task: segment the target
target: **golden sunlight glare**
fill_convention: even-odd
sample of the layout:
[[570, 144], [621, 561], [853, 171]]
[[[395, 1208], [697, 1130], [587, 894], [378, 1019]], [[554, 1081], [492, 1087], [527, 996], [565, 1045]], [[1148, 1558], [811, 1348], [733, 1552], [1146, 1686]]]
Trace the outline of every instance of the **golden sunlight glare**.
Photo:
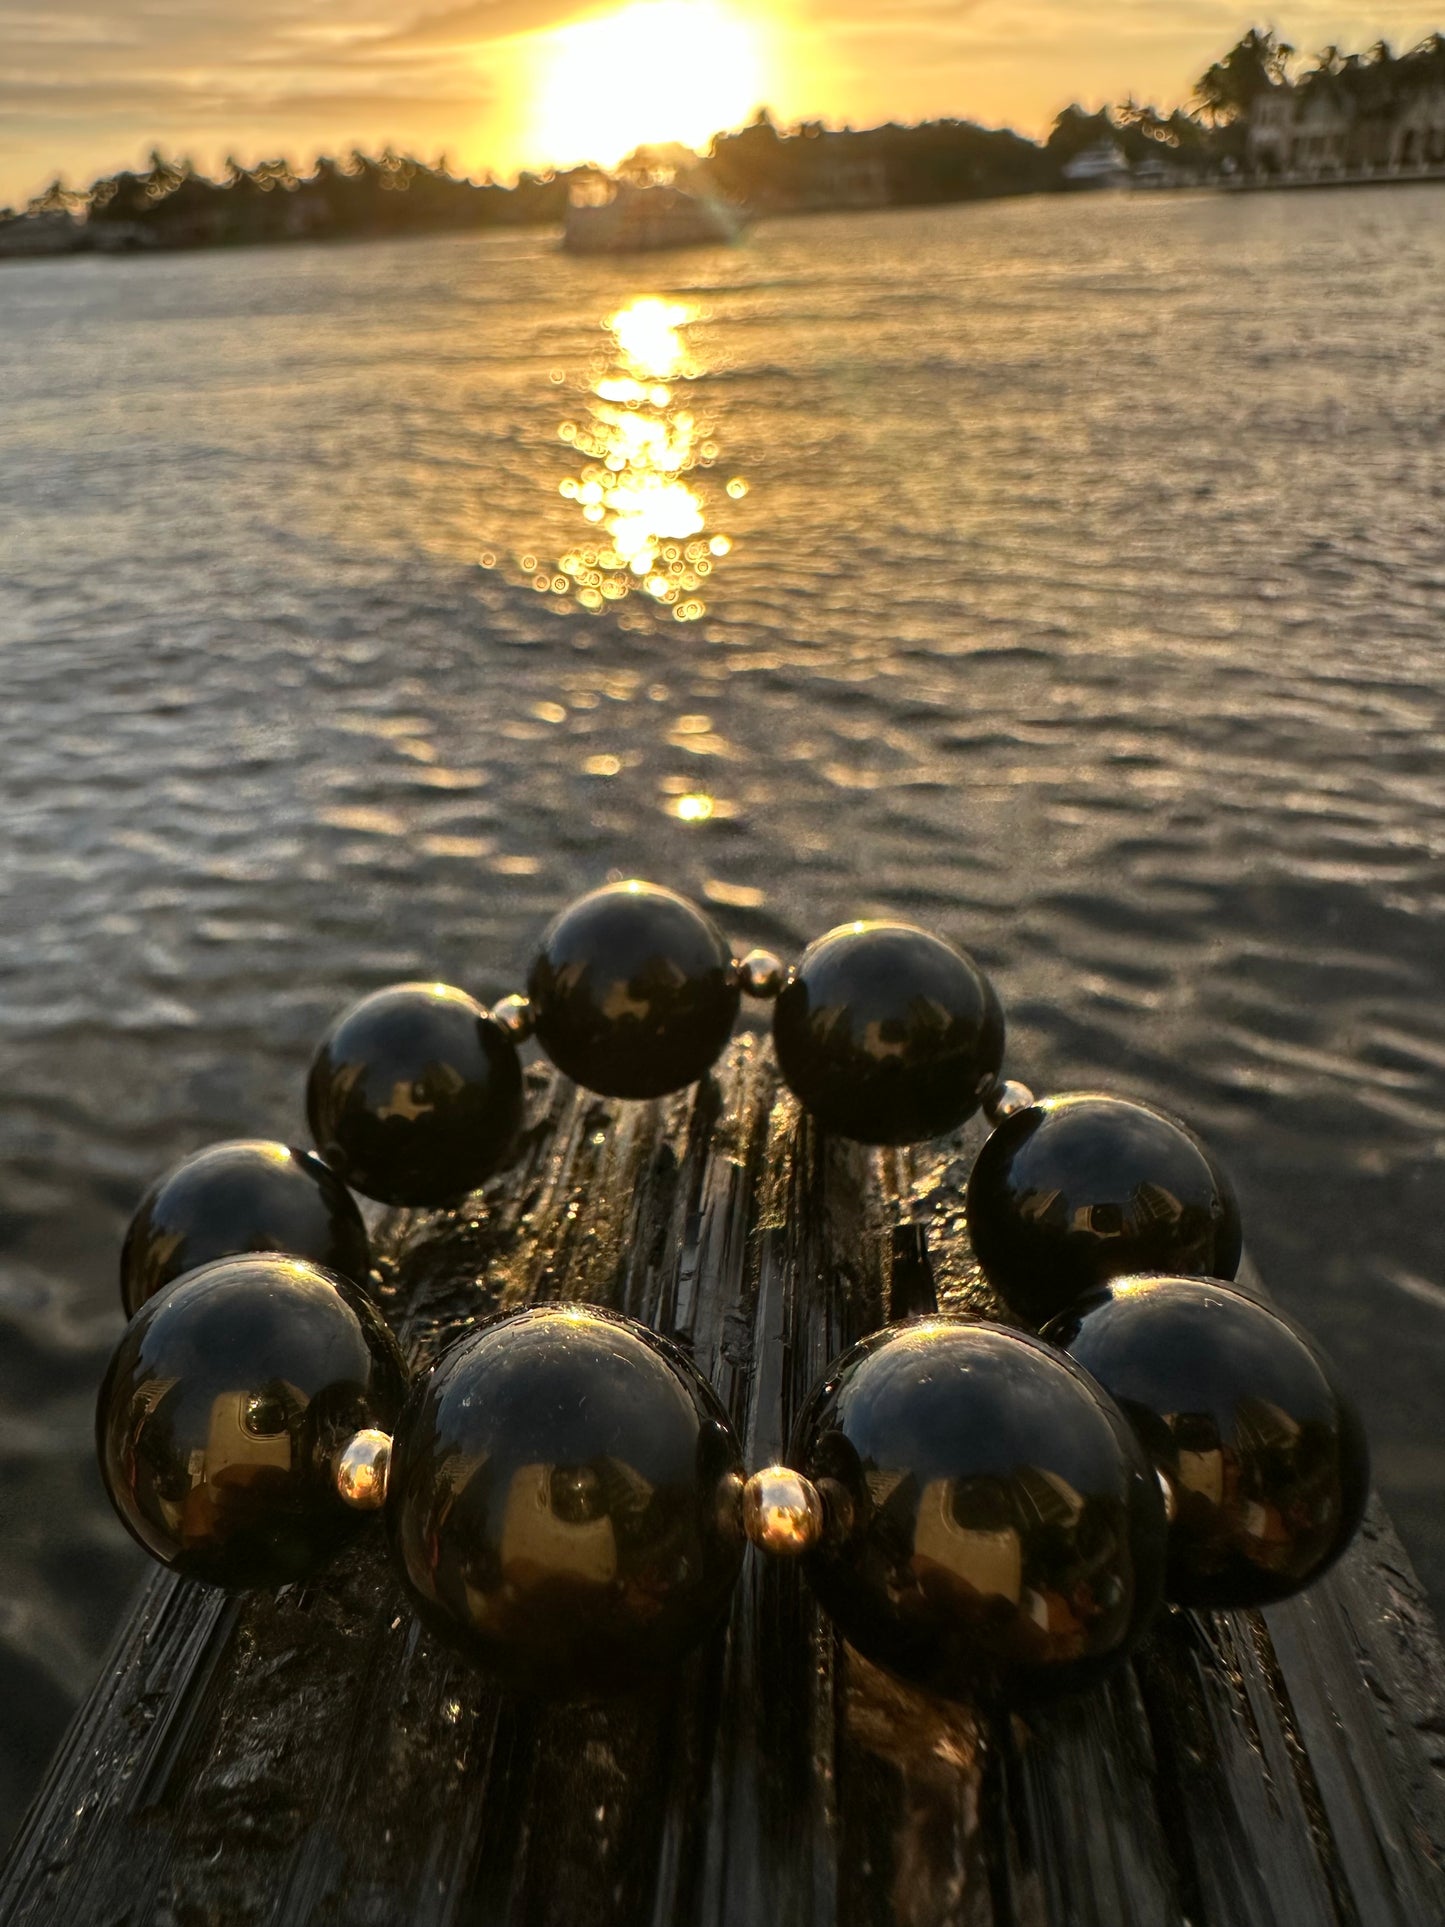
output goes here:
[[[663, 383], [674, 379], [687, 368], [688, 358], [681, 331], [695, 316], [685, 305], [652, 297], [639, 297], [611, 316], [604, 323], [633, 374]], [[664, 406], [668, 398], [664, 392], [659, 401]]]
[[540, 158], [560, 166], [588, 160], [610, 167], [641, 143], [677, 142], [700, 148], [714, 133], [743, 123], [765, 96], [769, 69], [763, 28], [739, 8], [715, 0], [636, 0], [617, 11], [535, 37], [532, 122], [527, 145]]
[[[579, 507], [587, 532], [559, 562], [559, 573], [536, 572], [533, 586], [541, 592], [570, 596], [591, 613], [641, 594], [685, 624], [706, 615], [705, 584], [733, 544], [720, 530], [708, 535], [709, 493], [703, 476], [720, 454], [709, 423], [698, 416], [688, 391], [701, 370], [683, 334], [699, 313], [683, 303], [642, 295], [607, 317], [603, 326], [612, 343], [610, 366], [594, 370], [585, 411], [559, 425], [559, 438], [581, 458], [581, 468], [559, 482], [559, 495]], [[676, 812], [682, 820], [702, 820], [701, 809], [712, 801], [699, 795]], [[524, 557], [523, 573], [532, 573], [536, 558]]]

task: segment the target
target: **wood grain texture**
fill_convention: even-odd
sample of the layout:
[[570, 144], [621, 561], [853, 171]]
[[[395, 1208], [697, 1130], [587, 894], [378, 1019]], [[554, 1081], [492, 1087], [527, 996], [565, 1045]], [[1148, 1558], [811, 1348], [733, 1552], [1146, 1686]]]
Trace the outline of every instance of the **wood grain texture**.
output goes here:
[[[144, 1591], [0, 1875], [0, 1921], [23, 1927], [737, 1927], [1420, 1927], [1445, 1918], [1445, 1671], [1433, 1626], [1397, 1540], [1378, 1511], [1341, 1567], [1302, 1599], [1264, 1614], [1167, 1614], [1138, 1662], [1102, 1689], [1030, 1718], [989, 1719], [909, 1690], [838, 1643], [791, 1566], [749, 1558], [726, 1636], [645, 1697], [584, 1709], [508, 1701], [422, 1632], [404, 1604], [376, 1531], [313, 1586], [231, 1602], [160, 1573]], [[767, 1047], [742, 1037], [711, 1084], [657, 1106], [604, 1105], [536, 1069], [521, 1157], [463, 1212], [389, 1219], [381, 1236], [385, 1303], [411, 1357], [427, 1362], [481, 1315], [541, 1298], [611, 1304], [678, 1337], [729, 1404], [751, 1465], [780, 1456], [798, 1403], [832, 1357], [869, 1328], [933, 1304], [999, 1316], [969, 1252], [961, 1198], [976, 1135], [913, 1155], [822, 1143], [777, 1088]]]

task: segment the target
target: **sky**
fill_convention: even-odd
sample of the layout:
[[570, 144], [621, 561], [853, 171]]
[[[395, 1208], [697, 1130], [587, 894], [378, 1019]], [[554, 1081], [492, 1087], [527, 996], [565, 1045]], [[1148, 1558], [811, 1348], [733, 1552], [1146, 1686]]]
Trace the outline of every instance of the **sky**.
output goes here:
[[[1194, 78], [1249, 25], [1248, 0], [936, 0], [225, 0], [0, 0], [0, 202], [19, 203], [60, 172], [72, 186], [142, 159], [154, 145], [214, 170], [229, 153], [247, 161], [283, 153], [302, 163], [318, 152], [393, 146], [473, 172], [616, 157], [635, 142], [739, 123], [763, 103], [783, 122], [809, 117], [852, 126], [946, 114], [1041, 133], [1071, 98], [1093, 106], [1131, 94], [1170, 106], [1187, 95]], [[1382, 6], [1363, 11], [1284, 3], [1273, 20], [1300, 48], [1367, 46], [1382, 36], [1404, 47], [1445, 26], [1445, 6]]]

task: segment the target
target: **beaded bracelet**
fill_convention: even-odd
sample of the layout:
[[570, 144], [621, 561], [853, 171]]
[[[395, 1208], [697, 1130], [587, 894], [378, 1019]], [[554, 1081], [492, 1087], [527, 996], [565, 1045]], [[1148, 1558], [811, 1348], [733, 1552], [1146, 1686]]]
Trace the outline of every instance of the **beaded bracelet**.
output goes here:
[[[858, 1650], [914, 1683], [951, 1696], [1004, 1698], [1082, 1684], [1127, 1652], [1165, 1598], [1195, 1607], [1267, 1604], [1306, 1586], [1346, 1548], [1368, 1498], [1368, 1457], [1360, 1421], [1325, 1360], [1302, 1330], [1231, 1284], [1242, 1252], [1239, 1212], [1226, 1176], [1188, 1128], [1149, 1107], [1091, 1093], [1044, 1098], [1002, 1078], [1005, 1021], [991, 983], [966, 952], [903, 923], [850, 923], [809, 946], [794, 970], [762, 951], [737, 961], [711, 920], [674, 892], [631, 881], [588, 894], [551, 923], [520, 994], [488, 1011], [458, 989], [412, 983], [377, 992], [345, 1011], [319, 1045], [308, 1080], [307, 1111], [319, 1154], [255, 1140], [214, 1146], [172, 1169], [142, 1199], [121, 1254], [128, 1324], [102, 1384], [96, 1428], [103, 1476], [122, 1521], [154, 1558], [186, 1575], [230, 1589], [278, 1585], [309, 1577], [377, 1510], [420, 1617], [512, 1687], [571, 1696], [629, 1687], [682, 1656], [724, 1615], [747, 1546], [802, 1560], [819, 1602]], [[769, 1000], [782, 1078], [823, 1129], [870, 1144], [909, 1144], [952, 1131], [982, 1107], [993, 1126], [967, 1182], [967, 1218], [979, 1263], [1013, 1314], [1041, 1332], [943, 1315], [879, 1331], [836, 1359], [803, 1406], [785, 1464], [747, 1473], [727, 1410], [681, 1349], [640, 1324], [590, 1305], [543, 1305], [481, 1324], [411, 1386], [399, 1348], [371, 1297], [367, 1232], [349, 1190], [404, 1207], [454, 1205], [500, 1164], [522, 1120], [519, 1042], [532, 1034], [562, 1072], [606, 1097], [655, 1098], [705, 1077], [730, 1036], [743, 993]]]

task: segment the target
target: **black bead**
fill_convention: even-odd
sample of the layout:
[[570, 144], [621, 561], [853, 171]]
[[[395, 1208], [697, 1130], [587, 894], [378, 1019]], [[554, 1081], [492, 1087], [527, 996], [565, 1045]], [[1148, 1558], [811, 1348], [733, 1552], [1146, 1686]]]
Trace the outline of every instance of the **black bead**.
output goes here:
[[363, 1516], [344, 1507], [331, 1482], [330, 1458], [358, 1429], [391, 1429], [406, 1393], [405, 1366], [382, 1317], [356, 1286], [304, 1262], [273, 1256], [239, 1256], [218, 1261], [185, 1277], [143, 1305], [122, 1336], [102, 1385], [97, 1414], [97, 1443], [103, 1479], [121, 1520], [157, 1560], [191, 1577], [234, 1590], [283, 1584], [306, 1577], [321, 1567], [354, 1532]]
[[559, 1070], [585, 1088], [609, 1097], [648, 1099], [686, 1088], [707, 1074], [726, 1045], [739, 1009], [740, 995], [730, 947], [709, 917], [687, 899], [654, 885], [630, 880], [598, 889], [566, 908], [546, 930], [527, 979], [538, 1041]]
[[1165, 1512], [1156, 1474], [1121, 1415], [1094, 1382], [1040, 1342], [1000, 1326], [935, 1319], [879, 1332], [843, 1356], [812, 1395], [798, 1423], [790, 1459], [823, 1494], [830, 1527], [805, 1568], [823, 1606], [861, 1653], [919, 1685], [952, 1696], [985, 1699], [1081, 1686], [1125, 1651], [1159, 1606], [1165, 1554]]
[[1286, 1597], [1308, 1584], [1343, 1552], [1361, 1520], [1369, 1490], [1368, 1447], [1358, 1414], [1327, 1363], [1303, 1330], [1237, 1289], [1210, 1279], [1121, 1278], [1049, 1328], [1046, 1336], [1065, 1347], [1116, 1399], [1172, 1488], [1176, 1511], [1169, 1530], [1168, 1596], [1179, 1603], [1207, 1607], [1259, 1605]]
[[1080, 1094], [1046, 1098], [1004, 1120], [985, 1143], [975, 1163], [967, 1191], [967, 1219], [974, 1250], [990, 1281], [1019, 1316], [1040, 1325], [1112, 1277], [1146, 1271], [1234, 1277], [1241, 1257], [1241, 1224], [1233, 1189], [1219, 1165], [1186, 1126], [1142, 1104], [1102, 1095]]
[[536, 1308], [489, 1324], [454, 1348], [414, 1390], [395, 1437], [386, 1510], [394, 1547], [421, 1617], [512, 1688], [568, 1697], [589, 1696], [638, 1684], [697, 1644], [725, 1611], [743, 1553], [735, 1509], [741, 1469], [738, 1444], [721, 1403], [680, 1352], [642, 1326], [591, 1307]]
[[127, 1317], [176, 1278], [220, 1258], [266, 1250], [306, 1260], [365, 1286], [371, 1263], [366, 1229], [357, 1207], [341, 1179], [313, 1153], [262, 1140], [240, 1140], [215, 1144], [179, 1162], [155, 1182], [144, 1195], [127, 1232], [121, 1256], [121, 1287]]
[[972, 1115], [1003, 1061], [1005, 1020], [993, 986], [971, 957], [942, 939], [903, 923], [854, 923], [833, 931], [810, 946], [774, 1008], [774, 1037], [779, 1066], [788, 1086], [826, 1130], [866, 1143], [896, 1145], [919, 1141], [951, 1131]]
[[506, 1031], [479, 1003], [459, 990], [435, 984], [405, 984], [378, 991], [355, 1004], [338, 1019], [317, 1049], [306, 1090], [309, 1124], [321, 1154], [353, 1188], [372, 1198], [402, 1206], [443, 1206], [459, 1201], [497, 1167], [510, 1147], [522, 1118], [522, 1077], [516, 1046]]

